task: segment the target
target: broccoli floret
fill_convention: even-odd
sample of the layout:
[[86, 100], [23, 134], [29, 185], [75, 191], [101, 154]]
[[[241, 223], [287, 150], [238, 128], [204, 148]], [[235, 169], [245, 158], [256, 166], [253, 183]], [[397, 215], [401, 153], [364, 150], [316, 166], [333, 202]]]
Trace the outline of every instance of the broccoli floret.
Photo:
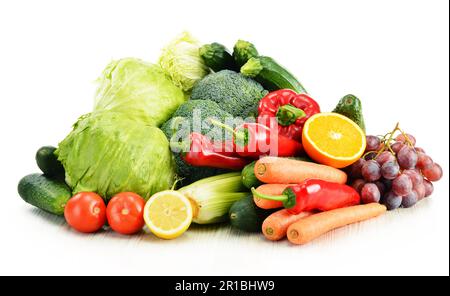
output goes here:
[[216, 73], [209, 74], [203, 79], [196, 83], [191, 94], [191, 100], [210, 100], [215, 102], [219, 105], [221, 109], [231, 114], [236, 117], [246, 118], [256, 116], [259, 101], [267, 94], [267, 91], [257, 82], [252, 79], [230, 70], [223, 70]]
[[[225, 133], [221, 128], [215, 127], [208, 122], [208, 118], [213, 118], [223, 122], [232, 115], [222, 110], [216, 102], [205, 100], [195, 100], [193, 101], [188, 101], [181, 105], [173, 115], [174, 116], [160, 127], [170, 142], [175, 143], [188, 139], [189, 134], [194, 131], [194, 124], [197, 125], [201, 124], [200, 129], [195, 131], [208, 136], [213, 139], [222, 139], [222, 137], [230, 137], [229, 133]], [[195, 167], [185, 163], [180, 153], [174, 152], [174, 157], [177, 169], [177, 174], [184, 178], [183, 185], [185, 185], [207, 177], [229, 172], [222, 169], [203, 167]], [[194, 111], [198, 114], [201, 122], [194, 123]]]

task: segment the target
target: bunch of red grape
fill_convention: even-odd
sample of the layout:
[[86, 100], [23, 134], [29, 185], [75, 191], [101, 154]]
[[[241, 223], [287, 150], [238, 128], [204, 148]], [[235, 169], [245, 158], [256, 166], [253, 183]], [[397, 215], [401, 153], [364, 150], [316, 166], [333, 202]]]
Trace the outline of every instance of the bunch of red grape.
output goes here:
[[[443, 172], [441, 166], [433, 161], [431, 157], [427, 155], [423, 149], [415, 146], [416, 140], [412, 135], [406, 134], [397, 127], [390, 133], [383, 137], [371, 136], [366, 136], [367, 141], [366, 154], [347, 169], [351, 180], [351, 186], [360, 193], [362, 202], [367, 203], [377, 202], [385, 204], [390, 211], [401, 206], [407, 208], [412, 206], [422, 199], [431, 195], [434, 189], [432, 182], [438, 181], [442, 178]], [[395, 137], [395, 133], [399, 131], [402, 132]]]

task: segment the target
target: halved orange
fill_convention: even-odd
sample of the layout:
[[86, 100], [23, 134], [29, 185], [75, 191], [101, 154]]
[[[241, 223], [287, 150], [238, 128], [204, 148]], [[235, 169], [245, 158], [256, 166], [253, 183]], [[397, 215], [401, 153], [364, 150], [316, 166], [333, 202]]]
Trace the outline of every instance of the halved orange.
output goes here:
[[366, 139], [365, 134], [361, 128], [354, 122], [350, 119], [342, 115], [335, 113], [318, 113], [309, 118], [306, 122], [303, 129], [302, 140], [303, 145], [306, 152], [312, 159], [320, 163], [337, 168], [342, 168], [352, 164], [362, 156], [366, 147]]

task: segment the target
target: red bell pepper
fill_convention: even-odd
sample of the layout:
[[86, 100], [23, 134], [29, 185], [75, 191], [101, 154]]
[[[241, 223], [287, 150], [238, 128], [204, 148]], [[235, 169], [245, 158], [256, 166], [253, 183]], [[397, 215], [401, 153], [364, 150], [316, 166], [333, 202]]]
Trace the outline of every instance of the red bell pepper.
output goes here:
[[264, 125], [257, 123], [245, 123], [233, 130], [232, 128], [215, 120], [210, 120], [213, 124], [229, 130], [233, 133], [233, 138], [236, 153], [242, 157], [256, 159], [262, 156], [269, 155], [283, 157], [289, 157], [299, 155], [304, 151], [301, 143], [285, 136], [279, 135], [277, 131], [271, 132], [270, 128]]
[[209, 167], [233, 170], [242, 170], [250, 161], [237, 156], [233, 156], [234, 152], [222, 152], [223, 148], [230, 144], [217, 145], [217, 143], [213, 143], [205, 136], [199, 133], [191, 133], [188, 142], [180, 143], [171, 143], [171, 148], [179, 151], [182, 155], [185, 162], [193, 166], [200, 167]]
[[316, 179], [308, 179], [298, 185], [287, 187], [281, 196], [272, 196], [259, 193], [253, 188], [252, 189], [254, 196], [264, 199], [282, 201], [284, 206], [290, 213], [295, 214], [305, 211], [310, 211], [314, 210], [327, 211], [339, 208], [356, 205], [360, 203], [360, 196], [357, 191], [350, 186]]
[[271, 118], [276, 118], [279, 125], [279, 135], [283, 135], [298, 141], [301, 141], [303, 127], [307, 119], [313, 115], [320, 112], [320, 107], [317, 102], [307, 95], [305, 94], [299, 94], [289, 89], [281, 89], [268, 94], [260, 101], [258, 109], [258, 122], [263, 124], [269, 127]]

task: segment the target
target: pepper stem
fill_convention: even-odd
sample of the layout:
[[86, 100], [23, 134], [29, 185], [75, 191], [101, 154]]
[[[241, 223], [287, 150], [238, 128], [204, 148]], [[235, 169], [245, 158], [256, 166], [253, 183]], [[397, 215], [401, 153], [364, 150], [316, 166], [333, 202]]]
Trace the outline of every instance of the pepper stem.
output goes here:
[[279, 108], [276, 115], [279, 124], [283, 126], [288, 126], [296, 122], [297, 120], [306, 116], [306, 114], [303, 110], [296, 107], [290, 104], [288, 104], [280, 107]]
[[232, 133], [234, 138], [234, 142], [237, 143], [243, 143], [246, 145], [248, 142], [248, 131], [247, 133], [244, 131], [236, 131], [231, 127], [221, 122], [210, 118], [209, 121], [214, 125], [222, 128]]
[[278, 201], [284, 202], [288, 200], [289, 197], [286, 195], [280, 195], [276, 196], [268, 195], [260, 193], [253, 187], [251, 190], [253, 196], [263, 199]]

